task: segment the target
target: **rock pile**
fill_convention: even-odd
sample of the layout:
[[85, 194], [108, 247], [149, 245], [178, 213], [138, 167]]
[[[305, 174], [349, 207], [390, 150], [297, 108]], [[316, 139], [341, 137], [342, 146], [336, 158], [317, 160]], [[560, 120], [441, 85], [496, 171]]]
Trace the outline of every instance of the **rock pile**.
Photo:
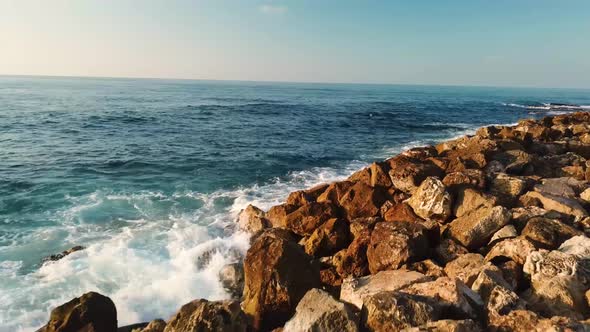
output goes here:
[[[463, 137], [434, 146], [415, 148], [356, 172], [346, 180], [291, 193], [286, 202], [265, 212], [251, 205], [239, 215], [239, 227], [253, 234], [250, 247], [243, 262], [243, 291], [240, 300], [211, 302], [199, 300], [187, 304], [164, 326], [162, 322], [142, 331], [273, 331], [484, 331], [582, 331], [590, 327], [590, 231], [590, 113], [582, 112], [519, 122], [516, 126], [492, 126], [479, 129], [475, 135]], [[93, 327], [93, 315], [73, 319], [69, 302], [66, 309], [56, 308], [45, 331], [83, 331], [79, 329], [58, 329], [67, 320]], [[234, 276], [241, 267], [228, 269], [224, 275], [232, 276], [227, 283], [235, 295], [242, 276]]]

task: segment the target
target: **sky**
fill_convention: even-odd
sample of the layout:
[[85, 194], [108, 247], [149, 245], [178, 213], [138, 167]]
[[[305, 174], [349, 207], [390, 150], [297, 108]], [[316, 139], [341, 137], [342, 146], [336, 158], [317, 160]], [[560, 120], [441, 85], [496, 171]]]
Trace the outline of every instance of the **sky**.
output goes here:
[[563, 87], [590, 88], [590, 0], [582, 0], [324, 0], [0, 0], [0, 75], [100, 76], [308, 82], [377, 83]]

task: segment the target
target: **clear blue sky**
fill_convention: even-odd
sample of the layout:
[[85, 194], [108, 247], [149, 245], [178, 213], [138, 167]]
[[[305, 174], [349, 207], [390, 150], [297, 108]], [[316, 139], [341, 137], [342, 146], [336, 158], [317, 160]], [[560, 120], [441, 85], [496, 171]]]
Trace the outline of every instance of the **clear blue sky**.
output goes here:
[[590, 0], [408, 0], [404, 1], [340, 0], [160, 0], [0, 0], [0, 74], [107, 76], [248, 80], [483, 85], [513, 86], [590, 87]]

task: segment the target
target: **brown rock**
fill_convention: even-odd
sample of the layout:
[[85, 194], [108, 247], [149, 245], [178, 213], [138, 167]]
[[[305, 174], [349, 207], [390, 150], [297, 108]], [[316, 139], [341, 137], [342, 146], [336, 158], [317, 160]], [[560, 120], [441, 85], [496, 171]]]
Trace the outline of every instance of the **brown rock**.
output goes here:
[[576, 200], [565, 197], [542, 193], [534, 191], [530, 191], [523, 196], [538, 199], [542, 205], [543, 208], [547, 210], [552, 210], [556, 211], [560, 213], [572, 215], [578, 217], [583, 217], [588, 216], [587, 211]]
[[117, 332], [117, 314], [115, 306], [111, 299], [96, 292], [89, 292], [64, 304], [55, 308], [51, 312], [49, 322], [39, 331], [46, 332], [69, 332], [86, 331]]
[[385, 291], [396, 291], [415, 283], [428, 281], [432, 278], [414, 271], [400, 270], [384, 271], [371, 275], [354, 279], [355, 278], [348, 278], [343, 280], [340, 296], [340, 300], [352, 304], [360, 310], [366, 297]]
[[319, 196], [328, 188], [328, 184], [320, 184], [307, 190], [303, 190], [297, 191], [290, 193], [288, 197], [286, 202], [288, 205], [301, 206], [316, 201]]
[[523, 179], [515, 176], [511, 176], [503, 173], [500, 173], [495, 175], [491, 180], [490, 185], [490, 190], [491, 194], [497, 197], [500, 201], [502, 205], [511, 206], [513, 205], [518, 197], [527, 190], [530, 185], [528, 182]]
[[371, 234], [371, 240], [367, 250], [367, 255], [369, 266], [371, 273], [389, 269], [396, 269], [407, 263], [418, 261], [426, 257], [429, 245], [424, 231], [424, 227], [419, 224], [414, 223], [402, 222], [391, 223], [387, 222], [381, 222], [376, 224], [375, 228]]
[[440, 315], [440, 309], [433, 304], [428, 303], [419, 297], [407, 294], [395, 292], [382, 292], [367, 297], [364, 302], [361, 313], [361, 323], [368, 331], [397, 331], [404, 328], [410, 327], [419, 326], [438, 319]]
[[362, 182], [357, 182], [351, 187], [345, 195], [338, 201], [345, 211], [349, 219], [353, 219], [363, 217], [373, 217], [379, 215], [381, 205], [387, 200], [383, 192], [377, 188], [374, 188]]
[[476, 189], [481, 190], [485, 189], [486, 182], [485, 179], [485, 175], [483, 171], [476, 169], [467, 169], [460, 172], [452, 172], [447, 174], [443, 179], [443, 183], [451, 193], [456, 193], [460, 189], [468, 187]]
[[390, 222], [422, 222], [423, 220], [415, 214], [412, 208], [406, 203], [397, 203], [399, 204], [394, 204], [391, 208], [387, 209], [383, 216], [383, 220]]
[[500, 263], [504, 261], [511, 260], [522, 266], [525, 262], [526, 258], [532, 251], [536, 250], [533, 244], [524, 238], [518, 237], [520, 238], [512, 238], [503, 240], [495, 244], [487, 254], [485, 257], [486, 262]]
[[518, 236], [518, 232], [517, 231], [513, 225], [506, 225], [495, 233], [494, 234], [490, 240], [488, 244], [488, 245], [492, 245], [505, 239], [517, 237]]
[[462, 320], [457, 320], [445, 319], [426, 323], [426, 324], [419, 327], [408, 328], [401, 331], [406, 332], [481, 332], [483, 331], [479, 325], [475, 321], [470, 319]]
[[353, 182], [347, 181], [342, 181], [336, 182], [331, 183], [321, 195], [317, 197], [317, 202], [319, 203], [328, 201], [333, 202], [339, 202], [340, 200], [353, 184]]
[[523, 278], [522, 266], [515, 262], [511, 260], [503, 262], [497, 264], [498, 268], [501, 270], [503, 278], [511, 287], [511, 289], [515, 290], [520, 288], [522, 284]]
[[551, 249], [555, 249], [566, 240], [574, 236], [582, 235], [582, 232], [557, 220], [540, 217], [534, 217], [529, 220], [522, 232], [522, 236], [534, 244], [536, 248]]
[[443, 268], [430, 259], [425, 260], [409, 264], [408, 269], [414, 271], [421, 273], [428, 276], [437, 277], [435, 278], [446, 276]]
[[370, 233], [366, 232], [358, 236], [356, 236], [348, 248], [340, 251], [334, 255], [333, 264], [336, 268], [336, 270], [340, 276], [344, 277], [351, 276], [358, 277], [363, 276], [369, 273], [367, 254], [366, 255], [370, 240]]
[[239, 302], [235, 301], [210, 301], [200, 299], [188, 303], [182, 306], [180, 310], [173, 316], [167, 324], [163, 332], [184, 332], [207, 331], [241, 331], [246, 332], [248, 328], [246, 315], [241, 311]]
[[507, 224], [511, 216], [510, 212], [505, 208], [501, 206], [496, 206], [492, 208], [484, 207], [474, 210], [451, 222], [449, 228], [447, 228], [447, 234], [469, 249], [475, 249], [487, 243], [493, 234]]
[[348, 224], [344, 219], [332, 218], [327, 221], [315, 230], [305, 243], [305, 252], [309, 255], [316, 257], [330, 256], [340, 250], [347, 247], [350, 241], [350, 236]]
[[550, 319], [546, 319], [539, 316], [533, 312], [528, 310], [514, 310], [505, 315], [496, 315], [489, 325], [489, 330], [496, 332], [527, 332], [566, 331], [584, 331], [582, 324], [567, 318], [557, 316]]
[[265, 213], [260, 209], [250, 204], [238, 214], [238, 225], [241, 230], [248, 232], [253, 234], [262, 230], [266, 228], [270, 227], [270, 223], [265, 217]]
[[338, 212], [335, 206], [329, 202], [316, 203], [312, 202], [312, 203], [304, 205], [292, 212], [288, 214], [284, 220], [284, 224], [273, 224], [274, 227], [285, 228], [299, 235], [304, 236], [311, 235], [317, 228], [330, 219], [338, 217]]
[[286, 225], [286, 219], [287, 215], [299, 208], [295, 205], [281, 204], [280, 205], [276, 205], [270, 208], [266, 214], [266, 219], [275, 227], [280, 227]]
[[441, 169], [431, 163], [426, 162], [403, 155], [399, 155], [386, 161], [389, 163], [390, 169], [389, 174], [393, 185], [400, 190], [411, 194], [428, 176], [442, 176], [443, 174]]
[[467, 253], [448, 263], [447, 264], [444, 269], [445, 273], [450, 277], [459, 279], [463, 282], [469, 287], [471, 286], [481, 271], [483, 269], [487, 267], [484, 261], [484, 257], [479, 254], [471, 253]]
[[61, 252], [62, 253], [53, 254], [42, 259], [42, 262], [55, 261], [59, 260], [75, 252], [80, 251], [85, 249], [85, 247], [81, 246], [75, 246], [73, 247], [68, 249]]
[[296, 242], [291, 239], [286, 232], [276, 229], [270, 229], [264, 231], [255, 241], [248, 251], [244, 261], [245, 281], [243, 308], [244, 312], [253, 318], [253, 326], [257, 329], [269, 330], [282, 325], [292, 316], [296, 304], [308, 290], [320, 286], [319, 269], [311, 263], [311, 259]]
[[[166, 328], [166, 323], [164, 320], [160, 319], [157, 319], [150, 321], [147, 326], [142, 329], [141, 328], [141, 332], [164, 332], [165, 326]], [[135, 330], [131, 331], [135, 332]]]
[[455, 200], [453, 212], [456, 217], [461, 217], [471, 211], [478, 209], [482, 207], [487, 207], [491, 208], [497, 204], [497, 200], [494, 196], [486, 194], [471, 188], [466, 188], [459, 191]]
[[438, 261], [444, 265], [453, 260], [457, 258], [461, 255], [469, 253], [467, 249], [453, 240], [451, 239], [443, 239], [438, 245], [435, 249], [435, 256]]
[[227, 292], [234, 298], [239, 299], [243, 293], [244, 283], [244, 275], [243, 264], [240, 260], [240, 262], [233, 263], [225, 265], [222, 267], [218, 275], [222, 285]]
[[438, 178], [432, 177], [428, 177], [423, 181], [409, 200], [408, 203], [417, 215], [424, 219], [436, 220], [442, 222], [446, 221], [451, 214], [451, 197], [444, 185]]
[[391, 178], [390, 178], [388, 173], [389, 169], [389, 165], [386, 163], [374, 163], [369, 166], [371, 176], [370, 181], [370, 185], [374, 187], [377, 186], [388, 188], [392, 186]]

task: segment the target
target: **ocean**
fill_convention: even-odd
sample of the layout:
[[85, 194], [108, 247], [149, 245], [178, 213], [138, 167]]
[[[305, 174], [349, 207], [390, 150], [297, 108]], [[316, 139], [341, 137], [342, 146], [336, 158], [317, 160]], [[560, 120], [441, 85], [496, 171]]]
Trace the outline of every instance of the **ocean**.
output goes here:
[[[50, 309], [92, 289], [112, 298], [117, 307], [120, 326], [170, 316], [183, 304], [196, 298], [221, 299], [228, 297], [216, 278], [220, 268], [248, 249], [248, 235], [235, 231], [235, 216], [250, 203], [265, 209], [284, 200], [291, 191], [341, 179], [373, 161], [385, 159], [409, 147], [430, 144], [472, 132], [481, 125], [514, 123], [519, 119], [562, 113], [568, 110], [528, 110], [524, 106], [551, 102], [590, 105], [590, 90], [425, 86], [279, 83], [137, 79], [30, 77], [0, 77], [0, 331], [34, 331], [48, 320]], [[42, 264], [42, 258], [79, 244], [88, 248], [57, 261]]]

